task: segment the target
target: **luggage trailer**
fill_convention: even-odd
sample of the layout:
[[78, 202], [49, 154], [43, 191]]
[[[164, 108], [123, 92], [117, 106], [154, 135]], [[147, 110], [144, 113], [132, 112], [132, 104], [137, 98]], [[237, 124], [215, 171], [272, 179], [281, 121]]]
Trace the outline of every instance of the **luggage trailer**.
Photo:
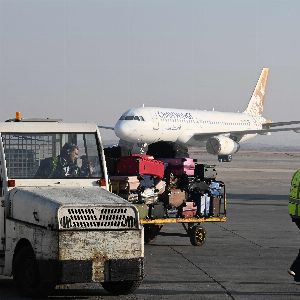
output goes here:
[[[227, 200], [225, 185], [222, 181], [223, 191], [222, 195], [216, 198], [210, 196], [210, 205], [211, 207], [209, 215], [202, 215], [199, 217], [195, 216], [191, 217], [179, 217], [178, 210], [174, 217], [169, 217], [168, 209], [164, 208], [164, 217], [158, 217], [152, 214], [151, 210], [162, 204], [161, 202], [154, 204], [136, 203], [138, 202], [133, 203], [139, 211], [140, 219], [140, 224], [144, 226], [144, 239], [146, 244], [154, 240], [164, 225], [174, 223], [181, 223], [187, 234], [190, 239], [191, 244], [195, 246], [201, 246], [205, 243], [206, 237], [206, 230], [201, 224], [207, 222], [226, 222], [227, 220], [226, 214]], [[114, 190], [113, 192], [131, 202], [129, 188], [127, 185], [127, 194], [122, 193], [120, 189], [121, 182], [114, 181]], [[195, 203], [192, 201], [187, 201], [183, 204], [190, 203]], [[216, 200], [217, 205], [214, 204]]]
[[203, 217], [181, 218], [169, 218], [149, 219], [145, 218], [140, 220], [140, 224], [144, 225], [144, 233], [145, 243], [148, 243], [155, 239], [155, 238], [159, 233], [163, 225], [174, 223], [181, 223], [187, 234], [190, 239], [191, 244], [194, 246], [201, 246], [205, 243], [206, 239], [206, 230], [201, 224], [207, 222], [227, 222], [226, 211], [226, 194], [224, 191], [224, 196], [222, 206], [222, 210], [220, 206], [219, 216]]
[[[215, 180], [217, 173], [214, 165], [194, 164], [195, 160], [188, 158], [166, 159], [160, 159], [163, 161], [154, 160], [152, 156], [136, 154], [136, 155], [122, 157], [114, 161], [118, 164], [113, 169], [110, 177], [111, 191], [132, 203], [137, 207], [140, 217], [140, 224], [144, 226], [144, 237], [145, 243], [151, 242], [159, 233], [163, 225], [173, 223], [181, 223], [187, 234], [190, 239], [191, 244], [195, 246], [201, 246], [205, 243], [206, 237], [206, 232], [202, 224], [206, 222], [226, 222], [226, 195], [224, 182]], [[192, 189], [199, 196], [203, 188], [203, 184], [207, 186], [212, 182], [220, 183], [223, 190], [218, 196], [209, 195], [209, 209], [206, 210], [207, 206], [205, 202], [205, 213], [202, 209], [202, 198], [197, 200], [192, 198], [188, 199], [181, 199], [181, 205], [175, 205], [175, 215], [171, 213], [172, 209], [168, 209], [166, 203], [170, 203], [169, 199], [173, 191], [177, 192], [180, 198], [180, 193], [178, 187], [174, 191], [172, 188], [165, 192], [162, 200], [158, 202], [149, 204], [146, 199], [142, 199], [138, 197], [139, 184], [140, 184], [138, 177], [144, 174], [151, 174], [166, 179], [171, 187], [171, 180], [165, 168], [166, 162], [174, 175], [179, 175], [184, 172], [188, 177], [184, 188], [185, 192], [189, 194]], [[198, 177], [190, 176], [197, 172]], [[149, 198], [153, 198], [155, 193]], [[184, 193], [182, 189], [181, 193]]]

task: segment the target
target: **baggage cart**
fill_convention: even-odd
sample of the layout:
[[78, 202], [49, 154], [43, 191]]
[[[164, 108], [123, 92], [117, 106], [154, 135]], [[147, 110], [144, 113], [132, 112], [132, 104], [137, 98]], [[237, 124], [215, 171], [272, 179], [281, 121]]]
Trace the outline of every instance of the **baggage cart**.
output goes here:
[[[186, 158], [166, 158], [159, 160], [152, 159], [153, 157], [145, 155], [133, 155], [120, 158], [118, 166], [118, 176], [113, 176], [110, 178], [112, 191], [134, 204], [139, 211], [140, 219], [140, 224], [144, 226], [144, 237], [145, 243], [149, 243], [157, 236], [164, 225], [174, 223], [179, 223], [183, 226], [192, 245], [199, 246], [204, 245], [206, 238], [206, 232], [203, 226], [205, 222], [226, 222], [226, 197], [225, 184], [221, 181], [216, 180], [217, 173], [214, 165], [197, 164], [195, 169], [194, 159]], [[150, 176], [154, 182], [147, 188], [148, 194], [152, 197], [146, 196], [143, 176]], [[179, 170], [178, 174], [173, 171]], [[164, 171], [164, 162], [166, 168]], [[190, 176], [188, 171], [191, 171]]]
[[165, 218], [140, 218], [140, 222], [144, 227], [145, 243], [151, 242], [159, 233], [159, 232], [164, 225], [175, 223], [181, 223], [187, 234], [189, 238], [192, 245], [197, 246], [201, 246], [205, 243], [206, 239], [206, 231], [202, 223], [211, 222], [226, 222], [227, 219], [226, 214], [226, 197], [225, 184], [224, 186], [224, 193], [222, 197], [211, 197], [211, 208], [212, 214], [207, 216], [178, 217], [170, 217], [166, 216]]

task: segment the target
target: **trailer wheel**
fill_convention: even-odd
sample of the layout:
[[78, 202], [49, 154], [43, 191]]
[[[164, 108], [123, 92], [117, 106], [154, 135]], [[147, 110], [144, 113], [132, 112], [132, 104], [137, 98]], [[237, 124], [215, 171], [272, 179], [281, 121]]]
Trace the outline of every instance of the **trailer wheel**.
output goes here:
[[13, 268], [13, 277], [19, 290], [22, 295], [29, 297], [33, 297], [46, 296], [54, 289], [55, 285], [50, 283], [41, 283], [39, 273], [37, 262], [33, 250], [30, 246], [25, 246], [18, 251], [14, 259]]
[[144, 242], [147, 244], [154, 240], [155, 238], [158, 234], [163, 226], [161, 225], [157, 225], [148, 224], [144, 225]]
[[126, 280], [124, 281], [120, 281], [102, 282], [101, 284], [104, 289], [109, 293], [115, 295], [125, 295], [133, 293], [140, 285], [142, 281], [143, 280], [135, 280], [137, 281], [131, 280]]
[[200, 225], [196, 225], [191, 228], [189, 233], [190, 237], [190, 241], [192, 245], [197, 246], [201, 246], [205, 243], [206, 237], [206, 233], [205, 229], [201, 226]]

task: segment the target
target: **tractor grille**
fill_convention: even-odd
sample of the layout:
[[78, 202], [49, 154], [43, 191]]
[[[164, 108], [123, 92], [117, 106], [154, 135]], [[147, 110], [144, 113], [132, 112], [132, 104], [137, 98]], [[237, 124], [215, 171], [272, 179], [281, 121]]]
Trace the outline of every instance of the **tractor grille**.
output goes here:
[[103, 229], [110, 229], [114, 230], [123, 229], [128, 229], [139, 228], [137, 213], [134, 207], [118, 207], [106, 206], [104, 207], [61, 207], [58, 212], [59, 229]]

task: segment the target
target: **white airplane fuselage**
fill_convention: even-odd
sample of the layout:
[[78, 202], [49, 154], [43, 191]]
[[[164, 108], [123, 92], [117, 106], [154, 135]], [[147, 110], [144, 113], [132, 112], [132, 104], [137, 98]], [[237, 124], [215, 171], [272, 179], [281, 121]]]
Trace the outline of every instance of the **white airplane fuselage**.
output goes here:
[[114, 128], [105, 126], [101, 128], [114, 129], [116, 135], [123, 141], [144, 146], [141, 144], [150, 144], [161, 141], [177, 143], [186, 146], [202, 146], [205, 142], [207, 152], [219, 156], [226, 155], [230, 155], [237, 152], [240, 147], [240, 143], [254, 137], [258, 134], [262, 135], [266, 135], [272, 132], [289, 131], [300, 132], [300, 127], [284, 127], [292, 125], [300, 124], [300, 121], [286, 121], [273, 123], [262, 116], [264, 107], [265, 92], [269, 70], [268, 68], [263, 68], [252, 95], [244, 112], [239, 113], [182, 109], [153, 107], [147, 107], [133, 108], [124, 113], [117, 122]]
[[[218, 135], [222, 132], [231, 132], [253, 130], [262, 129], [262, 124], [266, 122], [265, 118], [261, 116], [253, 116], [246, 113], [238, 113], [211, 111], [192, 110], [154, 107], [142, 107], [130, 109], [122, 115], [116, 124], [114, 129], [116, 134], [120, 139], [135, 143], [145, 143], [149, 144], [160, 141], [167, 141], [174, 142], [188, 146], [198, 146], [214, 134]], [[245, 134], [236, 138], [239, 143], [257, 135], [255, 134]], [[197, 139], [193, 138], [198, 135]]]

